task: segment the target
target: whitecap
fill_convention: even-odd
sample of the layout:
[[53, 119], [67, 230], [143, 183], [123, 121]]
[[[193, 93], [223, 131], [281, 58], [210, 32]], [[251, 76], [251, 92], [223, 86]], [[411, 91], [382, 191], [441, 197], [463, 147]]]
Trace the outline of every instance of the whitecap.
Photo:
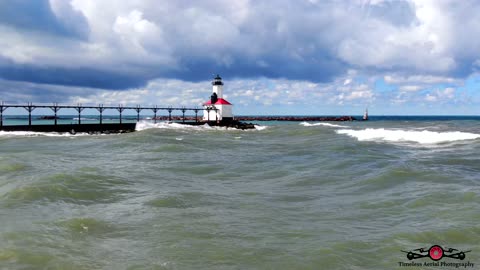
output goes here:
[[413, 142], [421, 144], [434, 144], [467, 140], [472, 140], [480, 138], [480, 134], [470, 133], [458, 131], [454, 131], [440, 132], [424, 130], [423, 131], [411, 130], [392, 130], [381, 128], [377, 129], [371, 128], [360, 130], [344, 129], [335, 131], [339, 134], [344, 134], [356, 138], [360, 141], [373, 141], [378, 140], [392, 142]]
[[136, 125], [136, 131], [140, 131], [150, 129], [185, 129], [192, 128], [192, 129], [196, 128], [196, 126], [184, 125], [176, 123], [166, 122], [162, 122], [154, 123], [146, 121], [138, 121]]
[[[98, 121], [98, 119], [94, 118], [80, 118], [81, 121]], [[77, 121], [79, 120], [78, 116], [77, 118], [73, 118], [72, 120]]]
[[348, 126], [344, 126], [335, 124], [327, 123], [313, 123], [303, 122], [299, 124], [306, 127], [321, 126], [335, 127], [344, 128], [348, 128]]
[[79, 133], [75, 134], [67, 133], [47, 132], [41, 132], [21, 131], [0, 131], [0, 136], [11, 137], [19, 136], [22, 137], [35, 137], [39, 136], [52, 137], [66, 137], [81, 136], [85, 136], [90, 134], [86, 133]]
[[254, 125], [255, 129], [258, 130], [265, 130], [269, 127], [266, 126]]
[[[207, 130], [223, 130], [234, 131], [239, 129], [216, 126], [211, 126], [207, 124], [199, 125], [191, 125], [173, 122], [163, 122], [153, 123], [150, 121], [141, 121], [136, 123], [136, 131], [141, 131], [149, 129], [159, 129], [182, 130], [200, 130], [198, 131]], [[263, 130], [267, 128], [263, 126], [259, 126], [255, 125], [256, 130]]]

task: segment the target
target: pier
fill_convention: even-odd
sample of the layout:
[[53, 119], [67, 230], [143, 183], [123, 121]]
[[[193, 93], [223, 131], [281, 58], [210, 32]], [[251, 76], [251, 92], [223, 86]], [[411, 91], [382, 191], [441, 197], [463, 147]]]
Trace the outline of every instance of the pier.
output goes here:
[[[60, 105], [56, 102], [51, 105], [37, 105], [30, 103], [21, 105], [17, 104], [6, 104], [0, 101], [0, 131], [19, 131], [73, 133], [124, 133], [136, 131], [136, 123], [124, 122], [124, 111], [129, 110], [136, 112], [136, 122], [142, 120], [140, 116], [142, 111], [152, 111], [151, 121], [166, 121], [186, 124], [191, 125], [199, 125], [208, 124], [212, 126], [221, 126], [242, 129], [250, 129], [255, 128], [253, 124], [242, 122], [240, 121], [354, 121], [358, 119], [351, 116], [238, 116], [233, 119], [221, 121], [217, 118], [213, 119], [208, 118], [210, 111], [218, 111], [215, 107], [200, 108], [145, 106], [125, 106], [121, 105], [115, 106], [104, 106], [102, 103], [97, 106], [88, 106], [80, 104], [74, 105]], [[23, 108], [28, 114], [28, 124], [22, 125], [4, 125], [4, 112], [10, 108]], [[74, 109], [78, 118], [75, 123], [58, 123], [59, 118], [59, 112], [63, 109]], [[52, 115], [43, 115], [38, 119], [47, 120], [53, 120], [53, 124], [32, 124], [32, 113], [37, 109], [46, 109], [52, 110]], [[82, 112], [86, 109], [92, 109], [98, 111], [98, 118], [97, 123], [86, 123], [82, 122]], [[118, 112], [118, 122], [114, 123], [104, 123], [104, 112], [109, 109]], [[199, 111], [206, 111], [207, 118], [199, 116]], [[162, 111], [167, 114], [159, 115]]]
[[[86, 106], [81, 104], [73, 105], [60, 105], [56, 102], [51, 105], [37, 105], [30, 103], [21, 105], [15, 104], [6, 104], [0, 101], [0, 131], [25, 131], [48, 132], [69, 132], [73, 134], [78, 132], [87, 133], [118, 133], [131, 132], [136, 130], [136, 123], [141, 120], [140, 115], [142, 111], [151, 111], [153, 114], [151, 119], [156, 123], [159, 120], [186, 124], [191, 125], [200, 125], [207, 124], [211, 126], [219, 126], [228, 128], [245, 129], [255, 129], [255, 124], [242, 122], [240, 121], [352, 121], [357, 120], [351, 116], [327, 116], [323, 117], [319, 116], [244, 116], [234, 117], [232, 107], [234, 106], [223, 97], [223, 80], [218, 74], [212, 81], [212, 94], [209, 100], [202, 104], [203, 108], [171, 107], [164, 107], [152, 106], [144, 107], [139, 105], [135, 106], [124, 106], [121, 104], [117, 106], [104, 106], [102, 103], [97, 106]], [[28, 125], [4, 125], [4, 112], [10, 108], [20, 108], [25, 110], [28, 114]], [[42, 120], [53, 120], [54, 124], [32, 124], [32, 112], [38, 109], [50, 109], [53, 114], [41, 116]], [[78, 117], [75, 123], [59, 123], [59, 111], [67, 109], [75, 111]], [[98, 112], [98, 123], [82, 123], [82, 112], [86, 109], [92, 109]], [[105, 110], [113, 110], [118, 112], [118, 122], [113, 122], [104, 123], [104, 114]], [[125, 110], [130, 110], [136, 112], [136, 122], [134, 123], [126, 123], [122, 121]], [[157, 115], [162, 111], [168, 113], [168, 115]], [[200, 120], [198, 114], [202, 110], [202, 117]], [[180, 112], [177, 115], [171, 115], [176, 112]], [[189, 112], [193, 112], [194, 116], [192, 114], [186, 115]]]
[[[161, 117], [171, 122], [174, 118], [182, 123], [187, 123], [187, 121], [194, 121], [189, 124], [202, 124], [199, 119], [198, 113], [204, 109], [198, 108], [174, 107], [164, 107], [152, 106], [146, 107], [138, 106], [125, 106], [121, 105], [115, 106], [105, 106], [101, 104], [97, 106], [86, 106], [81, 104], [73, 105], [60, 105], [56, 102], [51, 105], [37, 105], [30, 103], [21, 105], [15, 104], [6, 104], [0, 101], [0, 130], [5, 131], [24, 131], [47, 132], [68, 132], [72, 133], [81, 132], [94, 133], [98, 132], [103, 133], [119, 133], [135, 131], [136, 123], [125, 123], [122, 121], [125, 110], [133, 110], [136, 114], [136, 122], [140, 121], [140, 113], [143, 111], [151, 111], [153, 114], [151, 119], [155, 122], [160, 119], [158, 113], [163, 111], [169, 115]], [[24, 108], [28, 114], [28, 125], [4, 125], [4, 112], [10, 108]], [[32, 124], [32, 114], [35, 110], [40, 108], [52, 110], [52, 115], [42, 116], [42, 119], [54, 120], [54, 124], [44, 125]], [[65, 124], [58, 123], [59, 113], [61, 109], [73, 109], [77, 114], [78, 118], [77, 123]], [[82, 112], [86, 109], [93, 109], [98, 111], [99, 120], [99, 124], [86, 123], [82, 123]], [[104, 111], [108, 109], [118, 111], [118, 123], [104, 123]], [[193, 112], [194, 116], [186, 116], [187, 112]], [[178, 111], [181, 116], [171, 115]], [[214, 119], [206, 122], [212, 122], [216, 120]], [[213, 108], [211, 110], [217, 110]]]

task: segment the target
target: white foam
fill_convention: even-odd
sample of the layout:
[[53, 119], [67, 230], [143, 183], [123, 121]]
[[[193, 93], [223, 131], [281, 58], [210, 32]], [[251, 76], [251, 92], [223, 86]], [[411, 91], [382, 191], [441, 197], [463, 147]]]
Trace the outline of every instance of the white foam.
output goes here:
[[339, 134], [345, 134], [358, 139], [360, 141], [367, 141], [378, 140], [392, 142], [415, 142], [421, 144], [434, 144], [467, 140], [472, 140], [480, 138], [480, 134], [469, 133], [457, 131], [442, 132], [438, 132], [423, 130], [424, 131], [408, 130], [390, 130], [381, 128], [379, 129], [367, 128], [369, 129], [357, 130], [345, 129], [335, 131]]
[[303, 122], [299, 124], [306, 127], [321, 126], [335, 127], [344, 128], [348, 128], [348, 126], [336, 125], [337, 124], [325, 123], [313, 123]]
[[269, 127], [267, 126], [266, 126], [254, 125], [255, 129], [258, 130], [265, 130]]
[[[94, 118], [80, 118], [81, 121], [98, 121], [98, 119]], [[79, 120], [78, 116], [77, 118], [73, 118], [72, 120], [77, 121]]]
[[[198, 131], [205, 130], [237, 130], [239, 129], [216, 126], [209, 126], [208, 124], [200, 125], [192, 125], [170, 122], [162, 122], [154, 123], [150, 121], [141, 121], [136, 123], [136, 131], [140, 131], [150, 129], [159, 129], [182, 130], [200, 130]], [[259, 126], [255, 125], [255, 130], [263, 130], [268, 127], [263, 126]]]
[[[155, 123], [148, 121], [138, 121], [136, 125], [136, 131], [140, 131], [150, 129], [198, 129], [203, 126], [198, 126], [184, 125], [176, 123], [162, 122]], [[202, 127], [205, 128], [209, 128], [207, 127]]]
[[3, 137], [19, 137], [17, 136], [24, 137], [36, 137], [40, 136], [49, 137], [67, 137], [82, 136], [86, 136], [90, 134], [85, 133], [69, 134], [71, 133], [60, 133], [52, 132], [54, 133], [46, 132], [40, 132], [20, 131], [0, 131], [0, 136]]

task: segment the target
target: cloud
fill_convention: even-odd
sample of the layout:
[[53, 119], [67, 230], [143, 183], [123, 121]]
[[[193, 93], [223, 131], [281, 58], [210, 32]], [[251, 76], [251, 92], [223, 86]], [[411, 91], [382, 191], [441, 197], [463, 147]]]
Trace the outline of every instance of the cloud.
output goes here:
[[426, 94], [425, 99], [426, 101], [431, 102], [440, 102], [444, 103], [450, 101], [455, 97], [455, 93], [456, 89], [449, 87], [448, 88], [442, 89], [443, 90], [438, 89], [431, 93]]
[[0, 1], [0, 24], [12, 27], [21, 30], [25, 34], [34, 31], [43, 32], [65, 37], [82, 39], [86, 38], [88, 31], [88, 26], [84, 17], [70, 6], [67, 1], [57, 0], [38, 0], [34, 1], [18, 0]]
[[[445, 100], [446, 94], [436, 89], [457, 89], [452, 94], [455, 100], [463, 92], [458, 89], [479, 67], [480, 40], [470, 38], [480, 35], [480, 24], [476, 15], [480, 10], [480, 3], [474, 0], [456, 1], [452, 0], [356, 1], [295, 1], [291, 0], [263, 1], [240, 0], [231, 2], [211, 0], [193, 2], [184, 0], [147, 0], [129, 1], [107, 0], [41, 0], [35, 1], [13, 0], [0, 2], [0, 74], [4, 85], [8, 81], [23, 88], [23, 98], [43, 100], [53, 99], [93, 101], [97, 99], [142, 103], [156, 97], [154, 86], [159, 87], [163, 98], [158, 102], [201, 102], [205, 96], [196, 93], [195, 87], [203, 88], [214, 73], [219, 73], [229, 80], [234, 91], [230, 93], [237, 104], [294, 106], [298, 103], [348, 105], [377, 102], [391, 104]], [[0, 92], [4, 97], [11, 98], [12, 94]], [[385, 84], [384, 88], [377, 86], [378, 81]], [[172, 87], [169, 93], [163, 84]]]
[[144, 84], [146, 79], [145, 75], [126, 72], [104, 70], [93, 67], [66, 68], [50, 67], [35, 67], [28, 65], [20, 65], [20, 64], [13, 67], [4, 67], [0, 66], [0, 72], [4, 78], [11, 80], [24, 81], [25, 77], [28, 76], [27, 82], [46, 84], [70, 86], [91, 87], [110, 89], [118, 89], [136, 87]]
[[32, 102], [39, 103], [47, 103], [51, 104], [52, 102], [67, 103], [69, 102], [72, 95], [87, 95], [95, 93], [98, 89], [79, 87], [64, 86], [47, 84], [43, 84], [27, 82], [4, 80], [0, 79], [0, 100], [1, 100], [8, 104]]
[[429, 102], [436, 102], [438, 98], [436, 95], [433, 95], [429, 93], [429, 95], [428, 93], [425, 97], [425, 100]]
[[[370, 103], [375, 99], [375, 95], [370, 85], [355, 82], [351, 83], [344, 85], [337, 84], [336, 91], [328, 95], [334, 94], [332, 95], [334, 96], [330, 98], [330, 102], [335, 103], [339, 105], [343, 105], [347, 102], [351, 104], [353, 103], [362, 104], [366, 104]], [[346, 79], [351, 81], [353, 79]]]
[[172, 106], [185, 106], [189, 107], [200, 106], [207, 101], [211, 93], [210, 82], [206, 81], [202, 82], [188, 82], [172, 79], [159, 79], [150, 81], [147, 85], [143, 87], [120, 91], [102, 90], [93, 91], [86, 95], [81, 93], [69, 97], [65, 102], [70, 103], [97, 104], [114, 105], [121, 104], [126, 106], [145, 105], [156, 105], [165, 107]]
[[[459, 87], [463, 85], [463, 80], [450, 77], [435, 76], [429, 75], [423, 75], [403, 76], [396, 74], [391, 75], [385, 75], [383, 78], [384, 81], [390, 85], [396, 86], [400, 93], [395, 99], [396, 104], [402, 99], [405, 103], [407, 96], [412, 98], [418, 95], [414, 92], [418, 92], [433, 91], [437, 87], [441, 86], [449, 88], [447, 89], [452, 89], [455, 87]], [[436, 95], [431, 95], [430, 93], [426, 93], [426, 101], [435, 101]], [[403, 98], [398, 98], [401, 96]]]
[[423, 89], [423, 87], [418, 85], [403, 85], [399, 87], [400, 92], [401, 91], [412, 92], [418, 91]]
[[458, 79], [446, 76], [421, 75], [416, 75], [404, 76], [396, 74], [392, 74], [394, 75], [385, 75], [384, 78], [385, 82], [393, 84], [406, 84], [419, 83], [430, 84], [457, 83], [461, 80]]
[[[125, 1], [63, 0], [35, 1], [34, 5], [27, 1], [17, 0], [2, 4], [1, 33], [7, 37], [2, 43], [2, 48], [13, 53], [6, 57], [12, 62], [2, 65], [4, 69], [41, 69], [46, 66], [59, 70], [74, 84], [81, 84], [71, 73], [81, 70], [103, 71], [104, 75], [123, 76], [127, 73], [134, 73], [144, 85], [150, 80], [161, 77], [195, 81], [203, 80], [212, 73], [221, 71], [226, 76], [244, 78], [264, 77], [329, 82], [353, 67], [360, 70], [380, 72], [395, 71], [429, 73], [433, 76], [455, 76], [472, 68], [478, 54], [479, 42], [463, 38], [458, 32], [472, 37], [480, 32], [477, 21], [458, 14], [475, 14], [480, 5], [474, 1], [360, 1], [288, 1], [263, 2], [242, 0], [234, 3], [212, 0], [193, 3], [186, 1]], [[85, 86], [122, 89], [114, 82], [110, 87], [91, 79]], [[7, 71], [3, 78], [38, 82], [27, 71], [23, 78], [11, 77]], [[63, 84], [64, 80], [51, 79], [48, 83]], [[127, 83], [123, 89], [133, 86]]]

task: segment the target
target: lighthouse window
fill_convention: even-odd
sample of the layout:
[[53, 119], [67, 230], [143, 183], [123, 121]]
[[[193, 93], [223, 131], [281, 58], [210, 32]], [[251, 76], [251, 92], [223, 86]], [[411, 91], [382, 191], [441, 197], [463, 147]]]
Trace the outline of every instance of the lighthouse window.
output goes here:
[[213, 93], [211, 96], [211, 103], [213, 104], [217, 102], [218, 101], [218, 97], [216, 93]]

